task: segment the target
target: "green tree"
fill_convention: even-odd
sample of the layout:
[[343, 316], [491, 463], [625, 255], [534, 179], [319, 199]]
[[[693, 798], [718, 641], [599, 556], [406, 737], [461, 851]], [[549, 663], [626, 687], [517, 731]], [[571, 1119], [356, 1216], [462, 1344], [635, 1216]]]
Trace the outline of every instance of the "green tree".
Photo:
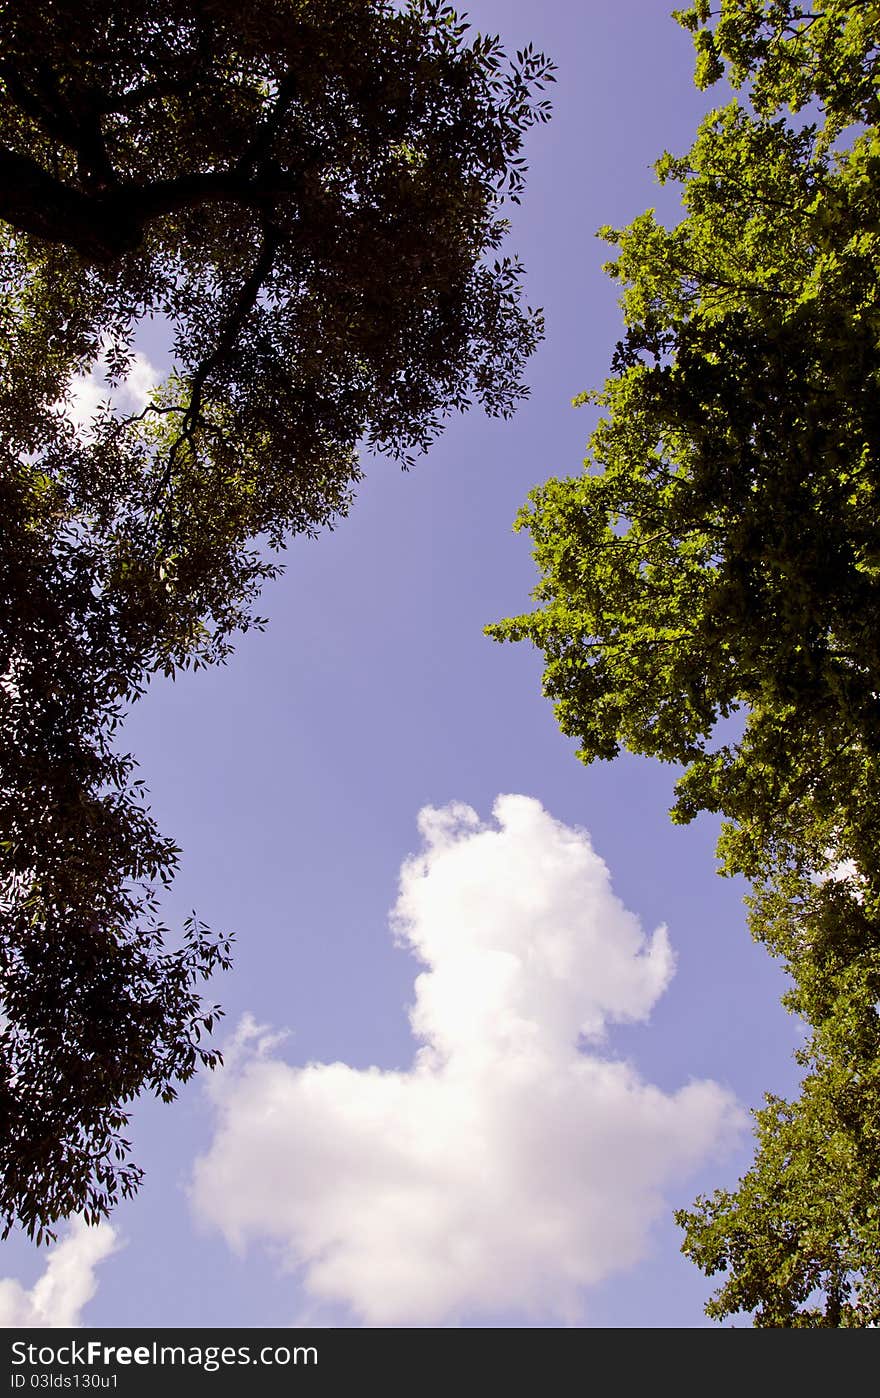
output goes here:
[[[0, 498], [6, 528], [0, 546], [0, 1215], [40, 1238], [75, 1209], [96, 1220], [140, 1180], [123, 1135], [130, 1101], [145, 1087], [166, 1098], [216, 1051], [204, 1046], [217, 1009], [202, 1002], [198, 983], [228, 961], [229, 943], [195, 922], [171, 939], [157, 918], [157, 890], [173, 876], [178, 850], [155, 829], [132, 760], [116, 749], [117, 726], [152, 674], [222, 661], [236, 632], [257, 623], [252, 605], [285, 540], [329, 525], [349, 508], [362, 443], [408, 462], [439, 432], [444, 417], [478, 399], [491, 414], [509, 414], [523, 394], [522, 370], [541, 333], [541, 315], [520, 305], [520, 265], [497, 252], [507, 227], [500, 206], [523, 189], [523, 134], [548, 111], [536, 94], [553, 75], [531, 47], [509, 62], [495, 38], [471, 34], [449, 7], [429, 0], [252, 0], [150, 0], [136, 9], [101, 0], [3, 6], [0, 27]], [[175, 369], [140, 411], [124, 412], [112, 398], [133, 366], [138, 325], [158, 316], [166, 323]], [[74, 378], [104, 364], [109, 398], [84, 429], [65, 410]]]
[[880, 1320], [880, 646], [880, 184], [880, 5], [832, 0], [723, 0], [719, 12], [703, 2], [677, 16], [696, 36], [700, 85], [726, 75], [747, 94], [706, 117], [687, 157], [662, 157], [657, 175], [681, 183], [685, 217], [669, 230], [647, 212], [622, 231], [602, 230], [620, 251], [609, 271], [621, 282], [625, 329], [603, 392], [584, 396], [605, 410], [591, 439], [586, 474], [538, 488], [517, 523], [531, 532], [540, 573], [537, 611], [488, 628], [497, 639], [529, 639], [545, 652], [545, 686], [564, 732], [579, 739], [581, 759], [612, 758], [622, 747], [684, 766], [671, 816], [681, 822], [707, 810], [726, 816], [719, 847], [722, 872], [751, 879], [750, 926], [792, 976], [785, 1003], [811, 1027], [799, 1059], [808, 1071], [794, 1105], [771, 1099], [759, 1114], [756, 1161], [736, 1192], [721, 1192], [681, 1215], [687, 1253], [708, 1272], [729, 1274], [709, 1309], [717, 1318], [747, 1309], [761, 1325], [859, 1325]]

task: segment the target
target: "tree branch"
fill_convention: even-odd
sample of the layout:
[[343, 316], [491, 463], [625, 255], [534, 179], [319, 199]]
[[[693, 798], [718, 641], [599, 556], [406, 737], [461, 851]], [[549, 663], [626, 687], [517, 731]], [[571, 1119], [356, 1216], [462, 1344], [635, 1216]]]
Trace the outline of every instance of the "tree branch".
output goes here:
[[154, 505], [171, 483], [175, 462], [185, 442], [191, 443], [198, 424], [204, 389], [210, 376], [222, 363], [234, 345], [247, 317], [255, 305], [262, 286], [270, 272], [280, 241], [280, 233], [272, 223], [264, 218], [262, 243], [253, 268], [243, 284], [211, 354], [199, 364], [192, 381], [189, 404], [185, 410], [180, 432], [171, 447], [168, 458], [153, 496]]
[[85, 261], [106, 264], [139, 246], [146, 225], [166, 215], [215, 203], [229, 202], [263, 210], [276, 201], [299, 193], [302, 184], [298, 175], [271, 167], [253, 176], [235, 171], [198, 172], [144, 185], [120, 185], [88, 194], [47, 173], [34, 159], [0, 147], [0, 218], [19, 230], [53, 243], [71, 246]]

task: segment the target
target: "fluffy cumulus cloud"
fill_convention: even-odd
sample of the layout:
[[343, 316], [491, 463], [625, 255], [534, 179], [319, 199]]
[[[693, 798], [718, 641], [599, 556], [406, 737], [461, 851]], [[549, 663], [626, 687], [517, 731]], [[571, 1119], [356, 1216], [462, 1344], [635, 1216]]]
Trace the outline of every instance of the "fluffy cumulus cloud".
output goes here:
[[674, 960], [665, 929], [648, 936], [612, 892], [607, 867], [592, 849], [588, 834], [556, 822], [535, 799], [503, 795], [488, 826], [466, 805], [424, 810], [419, 819], [424, 849], [404, 864], [393, 919], [394, 933], [425, 967], [416, 979], [411, 1024], [419, 1045], [409, 1071], [357, 1070], [342, 1063], [291, 1066], [280, 1057], [279, 1040], [245, 1021], [224, 1071], [211, 1087], [218, 1117], [215, 1138], [194, 1172], [193, 1201], [201, 1217], [221, 1229], [234, 1248], [258, 1238], [279, 1247], [316, 1302], [344, 1303], [365, 1325], [436, 1325], [503, 1312], [568, 1321], [580, 1318], [584, 1289], [641, 1258], [654, 1220], [668, 1208], [664, 1191], [712, 1154], [729, 1146], [743, 1123], [732, 1097], [713, 1082], [693, 1081], [670, 1095], [651, 1085], [602, 1046], [610, 1023], [645, 1020], [673, 974]]
[[128, 374], [112, 391], [104, 376], [106, 362], [103, 356], [98, 360], [98, 372], [75, 376], [71, 382], [66, 401], [58, 405], [70, 418], [82, 436], [87, 438], [94, 418], [104, 404], [111, 402], [116, 409], [126, 413], [139, 413], [144, 409], [158, 380], [158, 372], [143, 353], [135, 352]]
[[96, 1267], [118, 1247], [114, 1229], [104, 1223], [91, 1228], [78, 1218], [70, 1226], [65, 1237], [52, 1248], [44, 1271], [31, 1289], [26, 1291], [15, 1279], [0, 1279], [0, 1328], [20, 1327], [63, 1328], [80, 1326], [82, 1308], [94, 1295], [97, 1288]]

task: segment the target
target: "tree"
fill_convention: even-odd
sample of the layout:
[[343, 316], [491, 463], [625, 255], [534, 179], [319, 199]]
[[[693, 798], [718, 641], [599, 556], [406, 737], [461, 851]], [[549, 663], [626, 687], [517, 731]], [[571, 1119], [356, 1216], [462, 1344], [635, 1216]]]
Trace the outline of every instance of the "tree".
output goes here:
[[669, 230], [647, 212], [622, 231], [602, 230], [620, 254], [609, 270], [622, 284], [625, 329], [603, 392], [585, 397], [605, 410], [590, 442], [586, 474], [536, 489], [518, 523], [530, 531], [540, 572], [539, 610], [488, 628], [497, 639], [529, 639], [545, 652], [545, 684], [563, 731], [578, 738], [583, 761], [612, 758], [621, 747], [683, 765], [672, 819], [686, 822], [702, 810], [722, 813], [721, 872], [751, 879], [750, 927], [791, 974], [786, 1004], [810, 1025], [801, 1097], [792, 1105], [772, 1098], [759, 1114], [756, 1163], [734, 1193], [722, 1191], [677, 1216], [685, 1229], [684, 1250], [709, 1273], [730, 1274], [708, 1310], [719, 1317], [748, 1309], [762, 1325], [862, 1325], [880, 1319], [880, 1016], [880, 411], [880, 203], [877, 176], [880, 165], [880, 8], [875, 4], [820, 0], [809, 9], [791, 0], [723, 0], [718, 12], [702, 1], [677, 18], [695, 33], [701, 86], [726, 74], [749, 94], [706, 117], [686, 158], [662, 157], [657, 175], [682, 184], [685, 216]]
[[[194, 920], [176, 940], [158, 922], [157, 890], [173, 876], [178, 850], [155, 829], [131, 758], [116, 749], [118, 724], [153, 674], [223, 661], [235, 632], [263, 622], [252, 611], [262, 581], [278, 570], [273, 555], [294, 533], [313, 534], [346, 512], [360, 474], [360, 444], [408, 462], [434, 438], [446, 416], [477, 398], [490, 413], [509, 414], [523, 395], [522, 368], [541, 334], [541, 314], [520, 306], [520, 265], [496, 253], [507, 227], [500, 206], [523, 189], [522, 137], [548, 110], [537, 94], [553, 73], [529, 47], [509, 63], [495, 37], [471, 36], [449, 7], [427, 0], [402, 5], [386, 0], [165, 0], [133, 9], [103, 0], [56, 1], [4, 8], [0, 20], [0, 488], [6, 531], [0, 547], [0, 1006], [0, 1100], [2, 1107], [0, 1214], [42, 1239], [56, 1220], [81, 1209], [93, 1222], [140, 1181], [123, 1135], [130, 1101], [144, 1088], [170, 1099], [197, 1066], [219, 1058], [204, 1042], [218, 1010], [202, 1002], [198, 983], [229, 961], [229, 944]], [[155, 316], [165, 321], [175, 368], [140, 411], [123, 412], [118, 391], [134, 365], [138, 325]], [[84, 429], [68, 412], [73, 379], [98, 367], [105, 371], [108, 399]]]

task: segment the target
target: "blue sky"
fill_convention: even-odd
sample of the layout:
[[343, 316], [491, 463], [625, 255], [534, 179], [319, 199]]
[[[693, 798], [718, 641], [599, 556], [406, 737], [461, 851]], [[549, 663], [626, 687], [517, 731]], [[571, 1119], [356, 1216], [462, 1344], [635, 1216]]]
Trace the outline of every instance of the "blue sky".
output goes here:
[[[173, 1106], [138, 1105], [131, 1132], [147, 1183], [114, 1217], [115, 1250], [74, 1233], [66, 1246], [77, 1291], [64, 1316], [104, 1326], [343, 1324], [701, 1326], [710, 1283], [681, 1257], [671, 1209], [736, 1178], [750, 1159], [749, 1130], [736, 1137], [735, 1112], [794, 1086], [797, 1025], [777, 1004], [783, 977], [746, 933], [741, 885], [714, 875], [712, 820], [677, 829], [667, 819], [674, 771], [630, 756], [584, 769], [541, 695], [539, 656], [485, 639], [485, 623], [526, 608], [535, 577], [526, 539], [510, 526], [529, 489], [550, 475], [577, 472], [593, 419], [569, 399], [603, 380], [621, 323], [596, 228], [626, 222], [652, 204], [674, 220], [675, 193], [657, 188], [650, 166], [665, 148], [682, 152], [714, 96], [693, 89], [691, 44], [659, 0], [478, 0], [467, 8], [474, 28], [500, 32], [510, 50], [532, 41], [558, 63], [552, 124], [532, 134], [528, 188], [509, 241], [528, 267], [527, 299], [546, 308], [547, 338], [527, 371], [533, 394], [511, 422], [459, 418], [410, 474], [373, 459], [349, 519], [318, 540], [293, 543], [284, 576], [264, 593], [268, 633], [245, 636], [227, 668], [155, 686], [128, 721], [127, 742], [141, 763], [159, 825], [184, 848], [182, 869], [165, 911], [172, 925], [191, 911], [238, 936], [234, 970], [212, 986], [227, 1012], [219, 1037], [229, 1040], [246, 1015], [284, 1042], [245, 1037], [223, 1081], [196, 1080]], [[60, 1262], [46, 1285], [47, 1255], [15, 1237], [2, 1245], [0, 1313], [22, 1321], [63, 1289]], [[456, 802], [473, 810], [483, 825], [460, 813], [420, 835], [418, 812]], [[622, 905], [639, 918], [645, 941], [617, 906], [580, 830], [587, 830]], [[422, 1040], [413, 1040], [414, 978], [429, 968], [418, 998]], [[396, 938], [387, 920], [409, 855]], [[605, 1036], [576, 1040], [586, 1006]], [[530, 797], [492, 817], [497, 796]], [[651, 934], [667, 925], [673, 965]], [[511, 964], [535, 972], [504, 980]], [[536, 1029], [525, 1054], [522, 1024]]]

